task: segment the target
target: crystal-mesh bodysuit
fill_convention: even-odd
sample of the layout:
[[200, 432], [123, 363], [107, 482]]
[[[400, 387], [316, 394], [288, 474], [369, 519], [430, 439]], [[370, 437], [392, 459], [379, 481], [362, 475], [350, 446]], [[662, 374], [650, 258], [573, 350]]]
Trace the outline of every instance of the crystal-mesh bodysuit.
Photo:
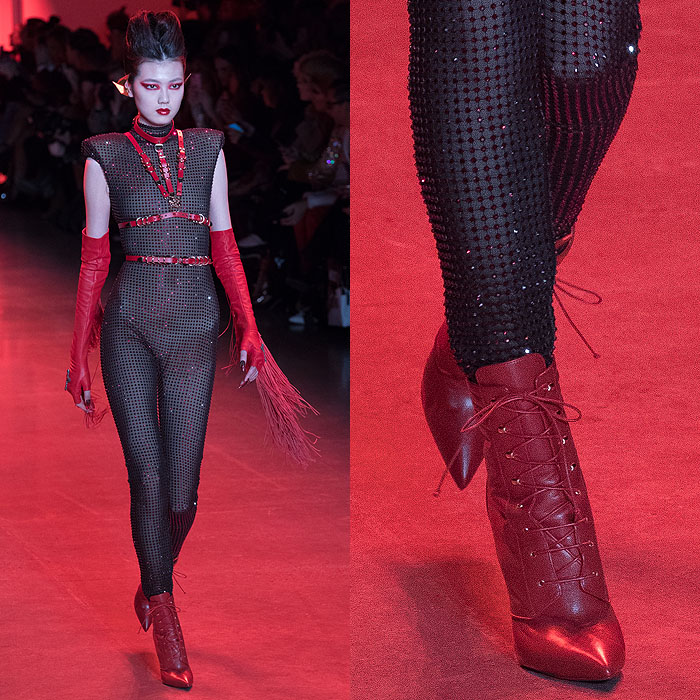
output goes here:
[[641, 21], [636, 0], [509, 0], [478, 2], [471, 0], [408, 0], [410, 47], [408, 85], [417, 173], [437, 246], [445, 292], [446, 318], [450, 343], [460, 366], [472, 380], [478, 367], [514, 359], [528, 352], [538, 352], [551, 362], [555, 336], [552, 294], [556, 263], [554, 242], [569, 232], [581, 209], [587, 190], [625, 114], [635, 80]]
[[[120, 270], [106, 302], [100, 342], [101, 365], [107, 396], [121, 441], [130, 483], [132, 535], [140, 567], [143, 592], [148, 596], [172, 590], [172, 565], [195, 518], [200, 469], [214, 378], [219, 319], [219, 306], [210, 266], [125, 261]], [[107, 180], [112, 212], [118, 223], [171, 209], [124, 133], [106, 133], [83, 140], [81, 153], [99, 162]], [[208, 226], [176, 217], [142, 226], [121, 228], [121, 243], [125, 254], [165, 256], [210, 255]], [[180, 210], [208, 217], [214, 167], [224, 139], [223, 132], [211, 129], [188, 129], [183, 131], [186, 157]], [[163, 146], [175, 188], [178, 156], [177, 137], [174, 132]], [[134, 131], [130, 132], [160, 173], [155, 146]], [[153, 127], [139, 123], [152, 136], [164, 136], [171, 126]]]

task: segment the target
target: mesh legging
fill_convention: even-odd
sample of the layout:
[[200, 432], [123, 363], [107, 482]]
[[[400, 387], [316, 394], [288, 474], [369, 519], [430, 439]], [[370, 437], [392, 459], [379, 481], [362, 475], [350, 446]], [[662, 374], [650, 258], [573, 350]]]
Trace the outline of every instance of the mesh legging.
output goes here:
[[408, 0], [411, 39], [408, 84], [416, 163], [422, 193], [436, 241], [445, 291], [445, 306], [450, 344], [461, 367], [471, 379], [480, 366], [508, 361], [528, 352], [541, 353], [550, 364], [554, 347], [555, 329], [552, 295], [556, 263], [554, 242], [569, 232], [582, 207], [587, 190], [625, 114], [635, 80], [641, 23], [636, 0], [510, 0], [480, 3], [469, 0]]
[[[172, 591], [172, 568], [196, 515], [199, 478], [214, 378], [219, 318], [219, 307], [211, 267], [125, 261], [110, 291], [101, 331], [101, 366], [107, 395], [123, 449], [130, 489], [131, 528], [145, 596]], [[83, 142], [82, 153], [101, 164], [108, 184], [112, 210], [117, 221], [128, 221], [147, 214], [168, 212], [168, 206], [125, 134], [98, 135]], [[172, 217], [148, 226], [121, 228], [122, 247], [127, 254], [165, 256], [209, 255], [209, 231], [205, 225]], [[184, 131], [184, 147], [187, 155], [183, 184], [182, 211], [208, 215], [214, 166], [223, 142], [223, 133], [209, 129], [189, 129]], [[175, 134], [164, 143], [164, 153], [171, 172], [177, 172], [178, 150]], [[157, 169], [158, 159], [154, 145], [131, 131]], [[165, 135], [167, 129], [143, 127], [153, 135]]]

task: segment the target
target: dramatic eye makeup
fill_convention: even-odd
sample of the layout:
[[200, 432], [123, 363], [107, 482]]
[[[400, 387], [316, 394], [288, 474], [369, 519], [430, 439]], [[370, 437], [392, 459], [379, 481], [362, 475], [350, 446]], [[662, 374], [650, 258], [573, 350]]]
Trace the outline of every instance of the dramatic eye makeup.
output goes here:
[[[161, 85], [157, 82], [151, 82], [141, 81], [141, 85], [146, 89], [150, 89], [152, 87], [157, 88]], [[182, 81], [178, 80], [174, 80], [169, 83], [169, 87], [178, 86], [173, 89], [179, 89], [182, 85]]]

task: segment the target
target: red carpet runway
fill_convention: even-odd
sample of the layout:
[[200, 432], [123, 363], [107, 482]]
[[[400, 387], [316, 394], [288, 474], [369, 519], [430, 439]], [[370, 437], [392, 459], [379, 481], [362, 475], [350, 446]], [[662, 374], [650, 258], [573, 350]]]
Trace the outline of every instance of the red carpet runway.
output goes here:
[[[32, 217], [3, 209], [0, 233], [1, 394], [0, 587], [2, 674], [0, 697], [10, 700], [135, 700], [175, 697], [181, 691], [161, 685], [151, 633], [141, 632], [131, 604], [139, 575], [129, 527], [129, 492], [121, 447], [111, 415], [96, 430], [87, 430], [63, 387], [71, 337], [80, 251], [80, 230], [70, 238]], [[261, 449], [264, 421], [254, 386], [238, 391], [236, 379], [218, 370], [203, 461], [198, 514], [177, 566], [187, 576], [174, 591], [195, 680], [192, 697], [220, 700], [324, 700], [348, 697], [347, 565], [348, 561], [348, 461], [347, 352], [341, 339], [283, 332], [266, 338], [280, 365], [322, 415], [307, 421], [307, 427], [322, 436], [323, 460], [305, 470], [286, 464], [278, 453]], [[219, 367], [224, 366], [228, 340], [221, 338]], [[96, 386], [106, 406], [100, 378]]]
[[700, 12], [695, 1], [643, 1], [640, 67], [628, 114], [593, 184], [576, 227], [576, 241], [560, 272], [565, 279], [600, 292], [605, 301], [599, 307], [568, 303], [568, 309], [602, 357], [595, 361], [560, 314], [558, 320], [557, 361], [565, 400], [581, 408], [584, 417], [572, 427], [589, 488], [611, 596], [626, 636], [628, 659], [621, 679], [603, 684], [568, 683], [524, 671], [514, 660], [507, 600], [485, 512], [485, 472], [483, 468], [465, 493], [448, 481], [439, 500], [431, 496], [443, 468], [421, 413], [419, 389], [423, 365], [442, 317], [442, 287], [433, 240], [413, 164], [407, 94], [408, 21], [404, 2], [377, 3], [355, 0], [353, 12], [353, 299], [351, 425], [352, 683], [356, 700], [537, 700], [609, 697], [619, 700], [683, 700], [700, 698], [700, 550], [697, 545], [700, 519], [698, 468], [700, 256], [697, 245], [700, 159], [698, 117], [700, 110], [697, 40]]

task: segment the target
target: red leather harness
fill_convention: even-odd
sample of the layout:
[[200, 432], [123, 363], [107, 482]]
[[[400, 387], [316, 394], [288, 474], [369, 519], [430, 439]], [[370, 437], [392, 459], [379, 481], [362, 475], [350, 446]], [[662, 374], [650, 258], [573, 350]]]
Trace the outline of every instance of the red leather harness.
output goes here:
[[126, 255], [126, 260], [150, 263], [177, 263], [191, 265], [206, 265], [213, 264], [213, 260], [208, 256], [171, 257], [167, 257], [148, 255]]
[[210, 227], [212, 222], [202, 214], [195, 214], [179, 211], [169, 212], [161, 214], [155, 214], [147, 216], [143, 216], [131, 221], [120, 222], [118, 225], [119, 229], [131, 226], [142, 226], [169, 218], [173, 217], [187, 219], [204, 225]]
[[[174, 129], [174, 122], [169, 133], [164, 137], [156, 138], [147, 133], [138, 125], [138, 114], [133, 121], [134, 129], [145, 139], [155, 144], [167, 190], [161, 183], [151, 162], [131, 134], [127, 132], [126, 135], [140, 156], [143, 164], [155, 182], [163, 196], [171, 207], [179, 207], [181, 202], [182, 186], [186, 156], [182, 131]], [[171, 218], [180, 218], [211, 227], [211, 221], [202, 214], [194, 214], [177, 210], [169, 212], [138, 217], [134, 220], [117, 223], [120, 229], [134, 226], [139, 227]], [[177, 263], [191, 265], [208, 265], [213, 263], [212, 259], [208, 256], [170, 257], [147, 255], [127, 255], [125, 260], [152, 263]], [[173, 132], [177, 133], [179, 157], [177, 172], [177, 192], [174, 191], [169, 170], [163, 151], [163, 144]]]

